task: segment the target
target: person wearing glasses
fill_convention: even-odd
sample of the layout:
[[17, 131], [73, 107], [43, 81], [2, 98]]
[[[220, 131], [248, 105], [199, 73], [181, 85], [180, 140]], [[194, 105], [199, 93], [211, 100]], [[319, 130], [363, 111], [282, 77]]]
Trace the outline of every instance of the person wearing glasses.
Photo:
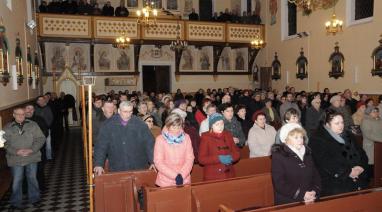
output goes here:
[[40, 150], [44, 144], [46, 139], [39, 126], [33, 121], [26, 119], [24, 108], [16, 108], [13, 112], [14, 121], [6, 125], [4, 129], [5, 132], [4, 137], [6, 141], [5, 145], [7, 164], [11, 169], [13, 178], [12, 187], [12, 191], [10, 199], [10, 204], [13, 209], [22, 209], [26, 206], [23, 206], [23, 185], [24, 175], [26, 176], [28, 189], [28, 201], [35, 206], [39, 205], [40, 195], [39, 185], [37, 179], [37, 170], [38, 164], [41, 160], [41, 154]]
[[126, 101], [122, 101], [119, 106], [118, 113], [105, 121], [100, 128], [99, 133], [97, 138], [98, 142], [94, 145], [94, 173], [98, 176], [104, 173], [103, 167], [107, 158], [109, 162], [109, 171], [112, 172], [145, 169], [149, 168], [153, 170], [153, 153], [154, 139], [147, 125], [139, 118], [133, 114], [133, 103]]
[[154, 122], [154, 117], [151, 115], [147, 115], [149, 114], [142, 116], [142, 119], [146, 124], [150, 130], [154, 138], [155, 138], [161, 134], [161, 128], [155, 125]]

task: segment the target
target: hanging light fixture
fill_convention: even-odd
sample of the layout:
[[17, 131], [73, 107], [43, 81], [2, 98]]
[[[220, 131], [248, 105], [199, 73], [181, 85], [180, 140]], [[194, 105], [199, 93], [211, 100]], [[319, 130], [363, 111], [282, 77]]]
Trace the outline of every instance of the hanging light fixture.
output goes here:
[[137, 10], [136, 12], [137, 18], [137, 23], [141, 25], [146, 28], [153, 27], [154, 27], [157, 25], [156, 18], [158, 15], [158, 10], [154, 8], [155, 4], [154, 2], [147, 1], [146, 0], [145, 5], [141, 10]]
[[180, 25], [178, 22], [177, 26], [176, 31], [177, 29], [177, 36], [176, 40], [172, 41], [170, 45], [170, 49], [173, 51], [179, 51], [184, 50], [186, 49], [188, 45], [187, 41], [181, 40], [180, 35], [181, 27], [180, 29]]
[[258, 35], [260, 34], [256, 34], [254, 39], [251, 42], [251, 48], [256, 49], [258, 49], [263, 48], [265, 43], [263, 39], [260, 39], [262, 38]]
[[114, 48], [124, 49], [129, 48], [130, 42], [130, 38], [126, 36], [125, 37], [125, 33], [121, 33], [123, 34], [115, 39], [115, 43], [113, 45]]
[[327, 33], [328, 34], [336, 35], [335, 34], [342, 31], [343, 21], [336, 18], [335, 9], [334, 7], [333, 12], [333, 14], [331, 20], [326, 22], [325, 24]]

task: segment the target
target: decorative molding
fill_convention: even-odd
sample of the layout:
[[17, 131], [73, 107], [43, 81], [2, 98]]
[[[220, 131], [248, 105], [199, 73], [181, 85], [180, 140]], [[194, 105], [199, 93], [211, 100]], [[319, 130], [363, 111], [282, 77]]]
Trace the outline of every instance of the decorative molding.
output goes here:
[[227, 35], [227, 42], [238, 43], [249, 43], [258, 35], [260, 36], [259, 37], [264, 39], [264, 35], [263, 31], [264, 26], [260, 25], [252, 25], [232, 24], [227, 24], [227, 31], [226, 29]]
[[139, 39], [140, 35], [139, 33], [140, 31], [136, 19], [132, 18], [109, 18], [107, 19], [99, 17], [95, 17], [93, 18], [94, 30], [94, 38], [101, 39], [113, 39], [118, 36], [119, 36], [123, 33], [128, 37], [132, 39]]
[[[178, 32], [177, 27], [179, 23], [180, 27], [180, 31], [183, 32], [184, 30], [184, 21], [179, 21], [161, 20], [157, 20], [157, 24], [154, 28], [150, 26], [149, 28], [142, 27], [142, 39], [148, 40], [152, 39], [163, 40], [173, 40], [177, 38]], [[180, 32], [180, 38], [184, 40], [184, 34]]]
[[191, 22], [187, 21], [186, 24], [186, 39], [190, 41], [202, 41], [225, 42], [226, 37], [225, 34], [225, 25], [227, 25], [223, 23], [205, 22]]
[[39, 36], [54, 37], [70, 37], [91, 38], [92, 36], [91, 21], [91, 17], [87, 16], [78, 16], [56, 15], [39, 15]]

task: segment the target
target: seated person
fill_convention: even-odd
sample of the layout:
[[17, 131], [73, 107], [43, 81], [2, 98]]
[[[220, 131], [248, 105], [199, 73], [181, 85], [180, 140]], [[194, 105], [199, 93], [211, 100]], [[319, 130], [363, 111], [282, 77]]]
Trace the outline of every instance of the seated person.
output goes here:
[[282, 144], [275, 144], [272, 148], [272, 178], [274, 187], [275, 205], [284, 204], [294, 202], [299, 202], [303, 201], [307, 202], [311, 202], [318, 198], [321, 188], [321, 183], [320, 176], [313, 161], [311, 150], [305, 145], [304, 140], [306, 137], [306, 132], [299, 124], [293, 123], [289, 123], [282, 126], [280, 134]]
[[252, 119], [255, 123], [248, 133], [248, 144], [250, 152], [250, 158], [257, 157], [261, 157], [268, 156], [270, 155], [270, 151], [272, 146], [275, 142], [276, 131], [273, 126], [266, 124], [266, 119], [265, 115], [262, 111], [258, 111], [253, 114], [253, 115]]

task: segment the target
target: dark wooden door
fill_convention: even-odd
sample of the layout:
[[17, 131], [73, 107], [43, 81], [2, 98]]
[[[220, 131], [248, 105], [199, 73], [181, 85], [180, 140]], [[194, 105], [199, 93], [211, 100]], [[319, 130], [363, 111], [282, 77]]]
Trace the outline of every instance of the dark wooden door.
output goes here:
[[[212, 0], [199, 0], [199, 17], [201, 21], [210, 21], [213, 12], [212, 11]], [[218, 2], [217, 0], [216, 2]]]
[[170, 91], [170, 66], [143, 66], [142, 71], [143, 69], [143, 91], [152, 92], [156, 92], [156, 93], [160, 92], [164, 92], [169, 93]]

